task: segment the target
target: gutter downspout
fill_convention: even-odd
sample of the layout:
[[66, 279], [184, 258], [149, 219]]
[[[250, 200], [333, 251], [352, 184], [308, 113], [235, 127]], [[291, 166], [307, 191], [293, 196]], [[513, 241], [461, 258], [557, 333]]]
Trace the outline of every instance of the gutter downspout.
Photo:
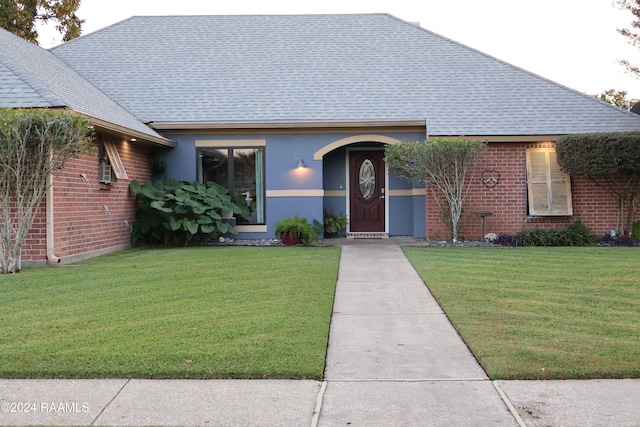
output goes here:
[[53, 174], [50, 174], [47, 178], [46, 210], [46, 249], [47, 265], [53, 265], [61, 263], [61, 258], [57, 257], [54, 252], [54, 197]]

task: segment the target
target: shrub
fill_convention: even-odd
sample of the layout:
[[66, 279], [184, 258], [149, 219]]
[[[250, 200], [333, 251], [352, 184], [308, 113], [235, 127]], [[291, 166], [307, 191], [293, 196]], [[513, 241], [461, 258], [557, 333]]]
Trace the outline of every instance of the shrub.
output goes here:
[[584, 225], [581, 221], [577, 221], [558, 231], [559, 237], [559, 246], [584, 246], [595, 245], [598, 241], [597, 237], [591, 233], [589, 228]]
[[499, 235], [491, 242], [497, 245], [506, 246], [583, 246], [594, 245], [598, 242], [598, 238], [591, 234], [590, 230], [581, 221], [577, 221], [559, 230], [546, 230], [540, 229], [524, 230], [515, 235], [516, 236], [504, 234]]
[[275, 235], [281, 239], [286, 235], [288, 235], [293, 238], [299, 238], [304, 245], [309, 245], [317, 239], [317, 234], [313, 227], [308, 223], [306, 218], [295, 215], [296, 216], [282, 218], [276, 223], [275, 230]]
[[338, 234], [347, 227], [348, 221], [347, 217], [343, 213], [337, 214], [331, 213], [325, 210], [323, 217], [324, 228], [324, 232], [330, 234]]
[[131, 181], [130, 188], [137, 196], [138, 203], [137, 220], [133, 227], [132, 234], [132, 244], [139, 243], [173, 245], [185, 245], [205, 241], [220, 234], [229, 233], [236, 233], [234, 228], [222, 220], [221, 212], [225, 210], [238, 214], [248, 215], [248, 210], [245, 203], [233, 203], [227, 189], [216, 183], [210, 181], [205, 184], [196, 182], [188, 183], [171, 179], [164, 181], [146, 181], [141, 187], [136, 180]]
[[525, 230], [522, 231], [517, 234], [519, 244], [522, 246], [558, 246], [559, 240], [558, 232], [554, 230], [545, 230], [535, 228], [537, 229]]

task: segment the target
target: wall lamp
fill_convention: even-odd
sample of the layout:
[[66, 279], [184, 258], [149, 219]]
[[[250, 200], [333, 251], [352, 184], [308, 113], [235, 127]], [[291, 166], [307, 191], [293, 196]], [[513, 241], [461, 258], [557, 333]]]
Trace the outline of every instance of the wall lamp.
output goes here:
[[302, 157], [301, 157], [297, 159], [297, 163], [296, 168], [298, 169], [302, 169], [306, 168], [306, 166]]

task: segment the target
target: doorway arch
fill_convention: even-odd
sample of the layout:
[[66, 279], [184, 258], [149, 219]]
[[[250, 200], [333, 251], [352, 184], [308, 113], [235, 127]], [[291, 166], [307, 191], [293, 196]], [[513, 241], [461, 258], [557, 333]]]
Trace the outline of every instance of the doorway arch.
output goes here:
[[338, 148], [348, 145], [361, 142], [377, 142], [385, 144], [398, 144], [402, 142], [398, 139], [383, 135], [369, 134], [359, 135], [343, 138], [335, 141], [323, 147], [315, 152], [313, 156], [313, 160], [322, 160], [326, 154]]

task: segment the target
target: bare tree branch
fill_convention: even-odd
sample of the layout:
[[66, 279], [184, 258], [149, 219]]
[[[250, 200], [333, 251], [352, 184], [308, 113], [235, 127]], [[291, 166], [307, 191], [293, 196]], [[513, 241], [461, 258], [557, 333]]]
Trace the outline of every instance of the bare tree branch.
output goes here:
[[91, 147], [89, 122], [86, 118], [67, 111], [60, 112], [41, 110], [22, 110], [0, 109], [0, 270], [5, 273], [13, 273], [21, 270], [21, 253], [22, 245], [32, 227], [48, 188], [47, 179], [49, 175], [59, 173], [70, 158], [75, 157]]

